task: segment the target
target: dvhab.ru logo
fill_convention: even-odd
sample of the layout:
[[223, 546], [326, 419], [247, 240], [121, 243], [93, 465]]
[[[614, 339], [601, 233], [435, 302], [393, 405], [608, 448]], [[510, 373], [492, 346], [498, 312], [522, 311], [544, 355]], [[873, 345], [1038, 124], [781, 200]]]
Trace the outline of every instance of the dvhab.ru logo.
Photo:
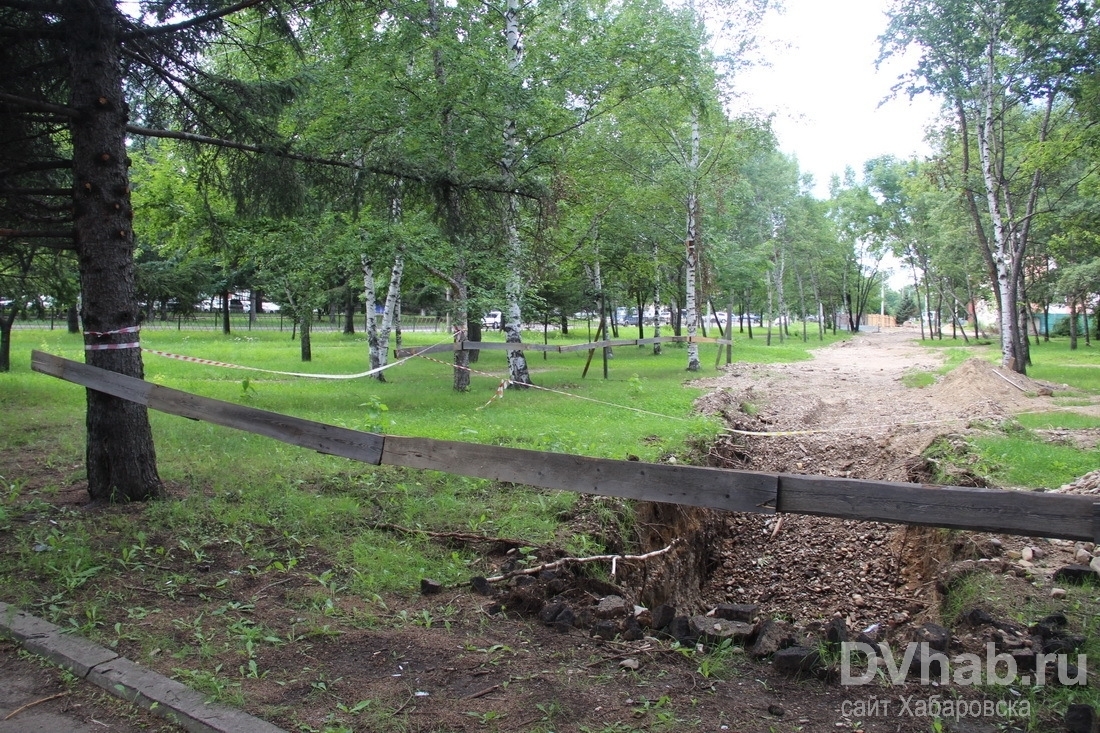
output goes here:
[[[1076, 654], [1076, 661], [1071, 664], [1066, 653], [1035, 654], [1035, 671], [1019, 676], [1016, 661], [1011, 655], [997, 652], [994, 642], [985, 643], [985, 659], [974, 653], [963, 653], [952, 657], [931, 649], [927, 642], [911, 642], [906, 645], [901, 659], [897, 660], [890, 648], [884, 644], [877, 646], [861, 642], [842, 642], [841, 647], [841, 684], [851, 686], [868, 684], [877, 679], [880, 671], [892, 685], [903, 685], [911, 677], [918, 677], [921, 684], [953, 684], [961, 686], [998, 685], [1044, 686], [1047, 682], [1048, 665], [1053, 665], [1060, 685], [1087, 685], [1087, 660], [1084, 654]], [[853, 656], [864, 659], [866, 664], [861, 673], [853, 673]]]

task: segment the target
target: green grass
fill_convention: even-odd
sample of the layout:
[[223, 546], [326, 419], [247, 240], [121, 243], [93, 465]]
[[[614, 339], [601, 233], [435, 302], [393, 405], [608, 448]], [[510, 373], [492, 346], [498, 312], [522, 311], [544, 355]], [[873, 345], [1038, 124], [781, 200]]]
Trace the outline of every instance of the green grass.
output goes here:
[[1017, 415], [1016, 419], [1023, 427], [1034, 430], [1075, 430], [1096, 429], [1100, 428], [1100, 418], [1090, 416], [1068, 411], [1056, 411], [1054, 412], [1044, 412], [1024, 413]]
[[975, 449], [992, 468], [992, 477], [995, 483], [1002, 486], [1018, 488], [1056, 488], [1100, 467], [1100, 450], [1085, 451], [1073, 446], [1048, 443], [1029, 434], [977, 436], [972, 442]]
[[[363, 596], [408, 588], [424, 575], [449, 583], [469, 577], [474, 556], [467, 551], [450, 551], [419, 537], [372, 530], [377, 523], [518, 538], [533, 544], [549, 544], [577, 500], [574, 494], [514, 486], [503, 492], [492, 482], [429, 472], [369, 466], [311, 452], [251, 434], [150, 411], [161, 477], [172, 487], [173, 499], [143, 506], [146, 535], [156, 538], [165, 554], [190, 555], [226, 543], [239, 548], [256, 572], [264, 573], [309, 554], [309, 548], [330, 547], [344, 585]], [[527, 352], [534, 383], [547, 389], [510, 390], [493, 399], [507, 366], [503, 351], [482, 351], [468, 393], [455, 393], [446, 353], [439, 360], [412, 359], [386, 372], [386, 384], [369, 379], [318, 380], [196, 364], [146, 353], [144, 357], [146, 380], [176, 389], [359, 430], [625, 459], [632, 455], [652, 462], [676, 455], [683, 460], [694, 444], [711, 439], [722, 427], [717, 421], [692, 414], [692, 403], [703, 391], [691, 385], [683, 346], [666, 344], [663, 356], [653, 356], [651, 347], [617, 347], [605, 381], [598, 352], [586, 379], [580, 378], [588, 352], [543, 355]], [[30, 493], [52, 492], [82, 477], [84, 393], [81, 387], [29, 371], [29, 352], [35, 348], [76, 360], [83, 359], [82, 340], [60, 330], [14, 331], [11, 373], [0, 375], [0, 447], [23, 452], [49, 467], [50, 482]], [[211, 332], [148, 330], [141, 335], [145, 348], [270, 370], [348, 375], [367, 369], [367, 347], [361, 335], [314, 334], [312, 363], [301, 363], [298, 343], [286, 332], [261, 331], [224, 336]], [[31, 553], [25, 558], [36, 572], [53, 573], [62, 587], [76, 583], [88, 568], [116, 567], [121, 551], [137, 541], [132, 526], [109, 530], [113, 543], [92, 540], [103, 530], [66, 516], [72, 535], [84, 538], [84, 549], [51, 572]], [[808, 359], [810, 349], [796, 340], [767, 347], [761, 339], [738, 339], [734, 359], [755, 361]], [[27, 510], [26, 496], [12, 476], [11, 501], [0, 502], [0, 524]], [[604, 510], [599, 525], [612, 534], [630, 523], [621, 507]], [[568, 541], [572, 547], [600, 551], [610, 536], [577, 535]], [[446, 337], [438, 332], [406, 333], [405, 346], [437, 343]], [[701, 376], [711, 376], [715, 346], [703, 345]], [[49, 540], [45, 534], [25, 531], [29, 547]], [[582, 328], [562, 343], [583, 343]]]

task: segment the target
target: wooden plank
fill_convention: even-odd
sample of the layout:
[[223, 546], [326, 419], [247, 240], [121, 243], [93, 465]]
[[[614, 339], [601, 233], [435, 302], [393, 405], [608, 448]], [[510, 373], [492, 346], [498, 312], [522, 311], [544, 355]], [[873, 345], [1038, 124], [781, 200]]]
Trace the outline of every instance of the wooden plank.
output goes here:
[[865, 521], [879, 521], [1095, 542], [1100, 531], [1100, 505], [1089, 496], [957, 487], [940, 487], [840, 478], [762, 473], [602, 459], [537, 451], [416, 438], [389, 437], [341, 428], [190, 394], [34, 350], [32, 354], [32, 369], [172, 414], [239, 429], [321, 452], [376, 464], [389, 464], [577, 492], [708, 507], [727, 511], [799, 513]]
[[1092, 541], [1093, 537], [1093, 497], [994, 489], [951, 487], [933, 487], [911, 484], [780, 474], [778, 511], [853, 519], [933, 526], [977, 531], [1004, 532], [1019, 535]]
[[191, 394], [37, 351], [32, 351], [32, 369], [111, 395], [136, 402], [164, 412], [250, 432], [316, 451], [379, 465], [382, 452], [383, 436], [342, 428]]
[[396, 358], [403, 358], [423, 354], [450, 352], [458, 350], [458, 345], [454, 343], [446, 343], [423, 347], [397, 349], [394, 353]]
[[715, 508], [730, 511], [768, 513], [774, 512], [777, 478], [775, 474], [733, 471], [711, 468], [600, 459], [580, 456], [457, 442], [386, 436], [382, 459], [383, 464], [397, 465], [568, 491]]

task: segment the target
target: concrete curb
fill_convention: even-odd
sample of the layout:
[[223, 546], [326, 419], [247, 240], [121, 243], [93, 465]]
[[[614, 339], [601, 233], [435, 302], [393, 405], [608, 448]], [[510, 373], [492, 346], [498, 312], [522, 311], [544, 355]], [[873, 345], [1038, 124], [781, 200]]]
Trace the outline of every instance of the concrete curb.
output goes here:
[[135, 704], [193, 733], [287, 733], [280, 728], [235, 708], [207, 701], [204, 696], [182, 684], [141, 666], [83, 638], [65, 633], [62, 628], [28, 614], [11, 605], [0, 602], [0, 637], [12, 638], [28, 651], [48, 659], [52, 663], [100, 687], [111, 694]]

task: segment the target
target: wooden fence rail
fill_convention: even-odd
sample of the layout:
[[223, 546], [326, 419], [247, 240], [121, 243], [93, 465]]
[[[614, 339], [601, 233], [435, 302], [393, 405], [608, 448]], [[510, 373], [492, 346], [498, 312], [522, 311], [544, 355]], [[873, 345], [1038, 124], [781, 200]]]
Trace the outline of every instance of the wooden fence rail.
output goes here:
[[171, 414], [251, 432], [324, 453], [374, 464], [396, 465], [567, 491], [699, 506], [728, 511], [766, 513], [782, 512], [1012, 534], [1100, 542], [1100, 505], [1086, 496], [957, 487], [939, 487], [923, 485], [625, 461], [449, 441], [391, 436], [356, 431], [208, 398], [154, 384], [34, 350], [31, 369]]

